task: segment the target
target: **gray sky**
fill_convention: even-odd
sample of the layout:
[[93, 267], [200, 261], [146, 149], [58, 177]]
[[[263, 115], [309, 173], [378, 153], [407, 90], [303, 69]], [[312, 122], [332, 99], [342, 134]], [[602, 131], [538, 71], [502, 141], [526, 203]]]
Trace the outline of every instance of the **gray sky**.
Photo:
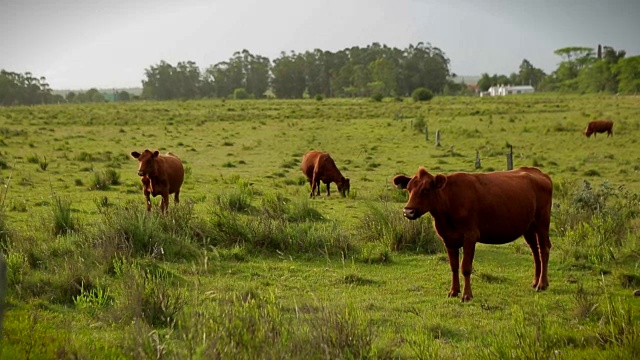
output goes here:
[[184, 0], [180, 1], [154, 0], [0, 0], [0, 69], [19, 72], [31, 71], [35, 76], [45, 76], [54, 89], [139, 87], [146, 68], [163, 60], [173, 63], [192, 59], [202, 68], [230, 58], [234, 52], [244, 49], [274, 59], [283, 51], [305, 52], [316, 48], [333, 51], [353, 46], [365, 46], [375, 42], [402, 49], [422, 41], [441, 48], [451, 60], [452, 71], [460, 75], [478, 75], [483, 72], [508, 74], [516, 70], [524, 57], [547, 72], [554, 70], [561, 59], [552, 52], [561, 47], [607, 45], [626, 50], [628, 55], [640, 55], [640, 0], [317, 0]]

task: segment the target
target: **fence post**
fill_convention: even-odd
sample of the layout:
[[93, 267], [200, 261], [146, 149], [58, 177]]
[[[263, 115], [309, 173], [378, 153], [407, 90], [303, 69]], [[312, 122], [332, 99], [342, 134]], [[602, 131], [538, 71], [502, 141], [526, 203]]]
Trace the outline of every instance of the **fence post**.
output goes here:
[[0, 251], [0, 341], [2, 341], [2, 326], [3, 318], [5, 310], [5, 303], [7, 288], [7, 277], [6, 275], [7, 267], [5, 259], [2, 253]]
[[428, 130], [428, 126], [425, 124], [424, 130], [425, 134], [425, 140], [428, 141], [429, 139]]
[[479, 150], [476, 150], [476, 154], [475, 167], [476, 169], [480, 169], [481, 167], [481, 162], [479, 154]]
[[410, 129], [413, 129], [413, 119], [411, 119], [410, 122]]
[[513, 149], [512, 145], [509, 145], [510, 149], [508, 153], [507, 154], [507, 170], [512, 170], [513, 168]]
[[440, 147], [441, 146], [440, 141], [440, 130], [438, 129], [436, 130], [435, 141], [435, 145], [436, 147]]

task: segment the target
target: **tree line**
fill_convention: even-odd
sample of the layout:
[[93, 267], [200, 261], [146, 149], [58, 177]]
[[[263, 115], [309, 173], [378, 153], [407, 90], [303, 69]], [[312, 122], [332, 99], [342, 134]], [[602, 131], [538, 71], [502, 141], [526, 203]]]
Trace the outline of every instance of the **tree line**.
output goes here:
[[555, 50], [554, 53], [562, 58], [556, 70], [549, 74], [534, 66], [524, 58], [517, 73], [512, 73], [508, 76], [495, 74], [491, 76], [487, 73], [483, 73], [477, 84], [482, 91], [486, 91], [490, 87], [496, 85], [532, 85], [537, 91], [554, 91], [587, 93], [600, 92], [635, 94], [640, 92], [640, 56], [626, 57], [626, 50], [616, 50], [612, 47], [599, 45], [595, 48], [572, 46]]
[[[65, 97], [53, 93], [44, 77], [35, 77], [29, 72], [23, 74], [1, 70], [0, 75], [0, 105], [27, 105], [69, 102], [74, 103], [150, 99], [157, 100], [211, 98], [263, 98], [272, 97], [290, 99], [309, 97], [323, 98], [328, 97], [407, 97], [419, 88], [425, 88], [435, 94], [453, 95], [470, 94], [467, 85], [453, 82], [448, 58], [441, 49], [421, 42], [402, 49], [374, 43], [365, 47], [353, 47], [334, 52], [317, 49], [303, 53], [283, 52], [275, 60], [243, 50], [235, 53], [229, 59], [202, 69], [193, 61], [179, 62], [175, 65], [162, 61], [145, 69], [141, 96], [132, 96], [125, 91], [104, 95], [94, 88], [84, 92], [68, 92]], [[483, 73], [477, 84], [480, 90], [485, 91], [493, 85], [532, 85], [537, 91], [636, 93], [640, 91], [640, 56], [626, 57], [626, 51], [599, 45], [596, 49], [587, 47], [566, 47], [554, 51], [562, 59], [556, 70], [548, 75], [524, 58], [517, 72], [505, 75]]]
[[317, 49], [303, 53], [283, 52], [273, 61], [266, 57], [253, 54], [247, 50], [234, 53], [230, 59], [210, 66], [202, 70], [192, 61], [178, 62], [175, 66], [164, 61], [145, 69], [142, 98], [161, 100], [181, 98], [215, 97], [219, 98], [238, 97], [262, 98], [273, 97], [290, 99], [321, 96], [326, 97], [407, 96], [417, 88], [424, 87], [435, 93], [441, 93], [450, 81], [450, 62], [442, 50], [429, 44], [421, 43], [400, 49], [374, 43], [366, 47], [353, 47], [334, 52]]

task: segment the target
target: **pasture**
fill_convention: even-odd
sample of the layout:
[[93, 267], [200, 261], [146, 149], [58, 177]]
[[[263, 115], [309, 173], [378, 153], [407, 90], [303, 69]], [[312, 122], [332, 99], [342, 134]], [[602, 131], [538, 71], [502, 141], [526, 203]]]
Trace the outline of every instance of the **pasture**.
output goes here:
[[[640, 356], [640, 298], [631, 294], [640, 287], [640, 142], [640, 97], [535, 95], [492, 98], [438, 97], [428, 103], [387, 101], [375, 102], [368, 99], [152, 102], [0, 108], [1, 245], [9, 266], [8, 309], [3, 330], [2, 358], [45, 358], [391, 358], [628, 358]], [[531, 254], [523, 239], [503, 246], [477, 246], [473, 275], [474, 299], [469, 304], [446, 298], [451, 277], [444, 248], [434, 234], [429, 216], [412, 223], [401, 217], [407, 194], [392, 187], [391, 180], [397, 174], [413, 175], [422, 164], [432, 173], [506, 170], [507, 144], [512, 145], [514, 166], [536, 166], [553, 177], [554, 190], [548, 291], [537, 293], [529, 287], [534, 269]], [[135, 160], [128, 153], [146, 149], [173, 152], [183, 160], [186, 174], [179, 207], [171, 199], [167, 216], [158, 215], [160, 198], [152, 198], [153, 212], [147, 215]], [[342, 198], [333, 184], [332, 195], [308, 199], [310, 188], [299, 168], [303, 153], [315, 149], [329, 152], [351, 184], [350, 196]], [[582, 132], [591, 119], [612, 118], [614, 136], [585, 137]], [[476, 151], [480, 153], [482, 168], [474, 169]], [[436, 129], [441, 132], [441, 147], [434, 146]]]

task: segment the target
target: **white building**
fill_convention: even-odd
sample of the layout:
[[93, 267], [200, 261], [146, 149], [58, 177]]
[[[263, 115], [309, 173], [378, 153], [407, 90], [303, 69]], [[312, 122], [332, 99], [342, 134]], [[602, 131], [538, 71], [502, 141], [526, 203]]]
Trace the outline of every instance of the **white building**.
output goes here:
[[531, 85], [513, 86], [508, 86], [501, 85], [495, 86], [490, 87], [486, 93], [486, 95], [495, 96], [504, 96], [514, 94], [518, 94], [533, 93], [534, 89]]

